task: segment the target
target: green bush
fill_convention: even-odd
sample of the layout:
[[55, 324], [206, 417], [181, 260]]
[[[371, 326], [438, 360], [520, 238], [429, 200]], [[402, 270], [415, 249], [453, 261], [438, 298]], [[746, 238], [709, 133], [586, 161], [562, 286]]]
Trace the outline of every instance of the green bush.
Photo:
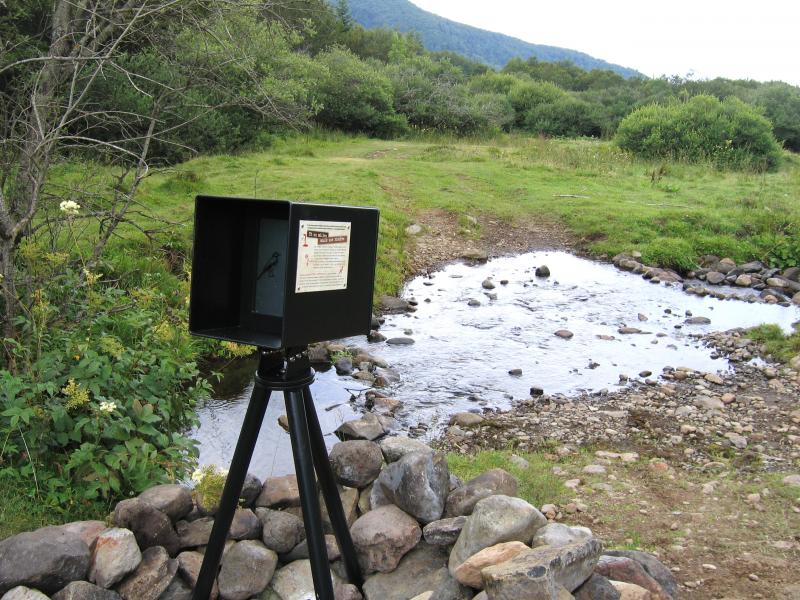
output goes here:
[[473, 89], [460, 82], [460, 73], [446, 62], [434, 61], [427, 57], [416, 57], [400, 64], [391, 66], [389, 71], [393, 84], [397, 111], [405, 117], [410, 125], [419, 130], [448, 132], [465, 135], [487, 130], [498, 130], [507, 128], [514, 119], [513, 109], [505, 96], [494, 93], [474, 93]]
[[736, 98], [730, 97], [722, 101], [710, 96], [696, 96], [685, 102], [675, 102], [665, 106], [651, 105], [635, 111], [622, 120], [616, 133], [616, 142], [623, 148], [645, 158], [668, 158], [693, 162], [710, 161], [718, 168], [747, 169], [758, 171], [771, 170], [778, 166], [780, 158], [780, 147], [774, 137], [769, 121], [752, 108]]
[[67, 510], [76, 503], [135, 494], [154, 484], [186, 476], [195, 462], [196, 447], [185, 434], [196, 422], [194, 403], [209, 392], [208, 384], [199, 376], [194, 343], [188, 334], [185, 319], [186, 281], [156, 272], [140, 277], [140, 285], [126, 292], [101, 273], [82, 272], [69, 266], [63, 253], [45, 253], [33, 246], [24, 248], [25, 259], [51, 271], [51, 280], [31, 295], [29, 313], [17, 322], [21, 339], [2, 341], [13, 369], [0, 371], [0, 475], [24, 482], [48, 507]]
[[407, 122], [405, 117], [396, 113], [393, 104], [393, 85], [378, 63], [363, 61], [349, 51], [341, 48], [333, 48], [319, 55], [317, 59], [324, 69], [314, 87], [315, 96], [320, 108], [315, 119], [324, 126], [351, 132], [367, 133], [383, 137], [390, 137], [401, 133], [407, 129]]
[[784, 143], [785, 147], [796, 152], [800, 152], [800, 88], [779, 82], [773, 82], [764, 85], [756, 90], [754, 103], [763, 108], [765, 116], [773, 123], [775, 136]]
[[516, 124], [519, 126], [524, 126], [527, 114], [539, 105], [544, 104], [553, 103], [566, 97], [567, 93], [556, 85], [548, 82], [520, 79], [509, 89], [508, 96], [509, 100], [516, 113]]
[[525, 128], [534, 133], [552, 136], [571, 137], [599, 137], [603, 131], [595, 114], [594, 107], [585, 101], [566, 96], [555, 101], [537, 105], [525, 114]]

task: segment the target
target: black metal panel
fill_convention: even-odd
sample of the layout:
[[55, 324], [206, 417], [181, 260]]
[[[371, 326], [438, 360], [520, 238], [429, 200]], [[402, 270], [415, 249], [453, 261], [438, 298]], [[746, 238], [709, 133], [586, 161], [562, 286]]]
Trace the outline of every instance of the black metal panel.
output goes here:
[[[192, 334], [271, 348], [305, 345], [312, 342], [368, 333], [371, 316], [377, 245], [379, 213], [377, 209], [294, 203], [284, 201], [198, 196], [196, 200], [194, 248], [189, 327]], [[347, 277], [345, 289], [296, 292], [300, 221], [346, 222], [350, 224]]]
[[297, 268], [289, 270], [286, 289], [286, 301], [283, 337], [285, 344], [291, 346], [361, 334], [368, 335], [370, 328], [377, 248], [379, 213], [378, 209], [306, 204], [292, 204], [289, 257], [289, 265], [296, 265], [298, 258], [300, 220], [350, 222], [351, 228], [347, 289], [341, 290], [301, 293], [295, 293]]

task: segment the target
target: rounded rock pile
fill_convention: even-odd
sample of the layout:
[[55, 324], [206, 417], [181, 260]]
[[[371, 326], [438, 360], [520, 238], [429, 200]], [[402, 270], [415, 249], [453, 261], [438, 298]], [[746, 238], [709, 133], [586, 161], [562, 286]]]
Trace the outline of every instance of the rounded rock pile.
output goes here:
[[[700, 268], [686, 274], [688, 278], [696, 281], [684, 281], [682, 277], [673, 271], [644, 265], [640, 261], [641, 255], [637, 253], [622, 253], [613, 257], [612, 262], [619, 269], [639, 274], [653, 282], [682, 283], [685, 291], [691, 294], [702, 296], [711, 296], [721, 299], [737, 299], [749, 302], [759, 302], [788, 304], [792, 302], [800, 305], [800, 268], [794, 267], [782, 270], [768, 267], [759, 261], [753, 261], [737, 265], [732, 259], [709, 255], [700, 258]], [[722, 285], [741, 288], [748, 288], [759, 294], [751, 293], [742, 295], [720, 291], [714, 288]]]
[[[674, 579], [654, 557], [638, 553], [603, 553], [601, 542], [587, 529], [552, 522], [535, 507], [517, 496], [517, 480], [503, 469], [493, 469], [463, 484], [450, 474], [445, 457], [420, 441], [402, 437], [384, 437], [379, 443], [364, 440], [339, 442], [331, 450], [331, 466], [340, 485], [340, 496], [365, 580], [362, 591], [347, 583], [340, 555], [324, 505], [322, 510], [336, 599], [402, 600], [434, 598], [438, 600], [521, 598], [617, 598], [635, 588], [652, 598], [674, 598]], [[23, 533], [0, 542], [0, 597], [4, 600], [116, 600], [190, 600], [213, 523], [215, 508], [198, 503], [190, 489], [177, 485], [160, 485], [117, 505], [109, 524], [99, 521], [80, 522]], [[267, 479], [264, 484], [249, 474], [231, 529], [212, 597], [227, 600], [303, 600], [314, 596], [297, 483], [293, 475]]]

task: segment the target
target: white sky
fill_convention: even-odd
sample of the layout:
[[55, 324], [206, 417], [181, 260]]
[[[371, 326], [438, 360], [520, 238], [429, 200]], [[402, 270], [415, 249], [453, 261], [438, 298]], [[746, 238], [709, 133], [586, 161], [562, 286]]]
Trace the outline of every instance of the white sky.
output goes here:
[[737, 0], [671, 0], [656, 2], [645, 0], [547, 0], [538, 2], [519, 0], [410, 0], [417, 6], [455, 21], [506, 34], [534, 43], [552, 45], [581, 51], [610, 62], [633, 68], [648, 76], [675, 75], [685, 76], [692, 71], [695, 79], [721, 77], [753, 79], [763, 81], [779, 79], [800, 86], [800, 2], [796, 0], [762, 0], [758, 2]]

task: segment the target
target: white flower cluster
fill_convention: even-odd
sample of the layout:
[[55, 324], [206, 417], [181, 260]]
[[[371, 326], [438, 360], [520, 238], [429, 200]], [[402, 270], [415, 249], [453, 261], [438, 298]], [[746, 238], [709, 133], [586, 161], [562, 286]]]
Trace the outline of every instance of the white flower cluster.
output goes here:
[[107, 402], [105, 401], [100, 403], [98, 411], [109, 414], [113, 412], [117, 409], [117, 405], [113, 402]]
[[59, 207], [62, 212], [70, 216], [78, 215], [81, 207], [79, 204], [74, 201], [70, 200], [65, 200], [60, 203]]
[[228, 473], [229, 473], [228, 469], [221, 468], [215, 465], [206, 465], [199, 468], [194, 471], [191, 476], [191, 479], [197, 483], [201, 483], [207, 475], [215, 474], [219, 474], [227, 478]]

